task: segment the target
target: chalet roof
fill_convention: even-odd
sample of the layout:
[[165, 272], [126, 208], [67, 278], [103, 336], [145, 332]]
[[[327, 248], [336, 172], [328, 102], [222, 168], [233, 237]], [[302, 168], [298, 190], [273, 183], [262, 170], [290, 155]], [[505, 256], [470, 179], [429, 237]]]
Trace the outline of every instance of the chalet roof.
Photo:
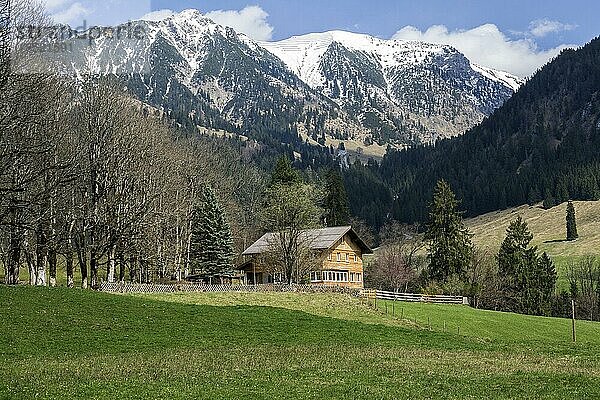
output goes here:
[[[303, 240], [306, 239], [312, 250], [327, 250], [332, 248], [340, 239], [346, 235], [350, 235], [355, 243], [360, 247], [363, 254], [372, 254], [372, 250], [364, 242], [352, 228], [351, 226], [345, 226], [341, 227], [336, 227], [308, 230], [302, 232]], [[243, 255], [259, 255], [267, 251], [271, 244], [277, 240], [279, 233], [267, 233], [243, 252]]]

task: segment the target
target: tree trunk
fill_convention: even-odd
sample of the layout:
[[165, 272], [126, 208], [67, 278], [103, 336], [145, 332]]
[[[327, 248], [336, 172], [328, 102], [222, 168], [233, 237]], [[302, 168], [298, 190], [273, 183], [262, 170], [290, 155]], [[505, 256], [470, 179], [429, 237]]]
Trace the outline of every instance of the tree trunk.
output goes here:
[[36, 283], [37, 270], [35, 254], [31, 248], [28, 240], [26, 239], [24, 242], [24, 253], [26, 262], [28, 267], [29, 277], [29, 285], [33, 287]]
[[67, 248], [65, 258], [66, 269], [67, 287], [72, 289], [74, 286], [74, 253], [75, 251], [73, 243], [73, 239], [72, 234], [73, 236], [74, 221], [72, 221], [69, 226], [67, 230]]
[[184, 279], [188, 279], [186, 278], [190, 275], [191, 247], [192, 238], [191, 231], [191, 223], [192, 225], [191, 219], [188, 225], [188, 234], [186, 242], [186, 252], [184, 268]]
[[49, 274], [49, 283], [50, 287], [56, 287], [57, 264], [57, 253], [56, 251], [53, 247], [49, 252], [48, 256]]
[[36, 261], [37, 266], [35, 285], [38, 286], [46, 286], [46, 271], [48, 260], [48, 254], [47, 239], [44, 228], [40, 223], [37, 234]]
[[87, 253], [85, 249], [85, 242], [83, 245], [78, 247], [77, 251], [78, 261], [81, 273], [81, 289], [88, 289], [88, 282]]
[[8, 285], [18, 285], [19, 281], [21, 254], [24, 237], [22, 229], [17, 226], [17, 212], [19, 211], [13, 209], [11, 212], [11, 225], [9, 235], [9, 246], [8, 263], [5, 267], [5, 283]]
[[50, 197], [49, 204], [50, 217], [49, 220], [49, 237], [50, 237], [48, 249], [49, 282], [50, 287], [56, 287], [57, 267], [57, 256], [58, 258], [57, 249], [56, 220], [55, 209], [55, 203], [54, 199], [57, 195], [53, 189], [53, 196]]
[[126, 265], [125, 264], [125, 260], [124, 253], [122, 252], [120, 252], [118, 257], [119, 259], [119, 281], [120, 283], [124, 283], [125, 275], [125, 269]]
[[139, 264], [138, 260], [137, 255], [133, 255], [131, 260], [130, 271], [130, 280], [137, 283], [141, 283], [141, 274], [139, 274]]
[[115, 279], [116, 263], [116, 245], [112, 245], [109, 252], [109, 256], [107, 270], [107, 282], [110, 283], [114, 283]]
[[35, 286], [37, 281], [37, 271], [36, 264], [33, 257], [32, 257], [28, 263], [29, 277], [29, 285], [31, 286]]
[[46, 286], [47, 282], [46, 281], [46, 269], [48, 261], [48, 252], [44, 249], [40, 249], [37, 255], [37, 261], [36, 282], [36, 286]]
[[90, 274], [91, 272], [90, 281], [90, 285], [92, 289], [97, 289], [98, 285], [98, 262], [96, 250], [92, 248], [90, 252]]
[[67, 286], [69, 288], [73, 288], [74, 286], [74, 260], [73, 249], [69, 246], [67, 253], [65, 257], [66, 270]]
[[[6, 280], [6, 284], [11, 285], [18, 285], [19, 281], [20, 268], [21, 254], [21, 247], [22, 239], [19, 239], [19, 233], [14, 231], [11, 241], [10, 251], [9, 258], [9, 265], [7, 269]], [[18, 229], [14, 227], [15, 231]]]

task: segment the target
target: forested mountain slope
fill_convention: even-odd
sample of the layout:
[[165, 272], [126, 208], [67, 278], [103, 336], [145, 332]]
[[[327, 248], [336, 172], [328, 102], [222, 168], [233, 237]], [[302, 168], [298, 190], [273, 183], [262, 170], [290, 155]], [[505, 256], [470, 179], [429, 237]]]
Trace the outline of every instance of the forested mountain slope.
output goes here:
[[[436, 181], [442, 178], [448, 180], [459, 198], [463, 199], [463, 208], [472, 216], [499, 209], [546, 200], [546, 204], [561, 202], [570, 198], [578, 200], [598, 200], [600, 196], [600, 38], [577, 50], [567, 50], [537, 73], [509, 100], [488, 119], [461, 137], [440, 141], [434, 146], [398, 151], [387, 155], [378, 169], [370, 169], [370, 185], [383, 185], [389, 189], [394, 204], [376, 204], [390, 211], [390, 216], [405, 222], [423, 221], [426, 216], [427, 204]], [[349, 192], [352, 200], [367, 195], [373, 189], [367, 185]]]

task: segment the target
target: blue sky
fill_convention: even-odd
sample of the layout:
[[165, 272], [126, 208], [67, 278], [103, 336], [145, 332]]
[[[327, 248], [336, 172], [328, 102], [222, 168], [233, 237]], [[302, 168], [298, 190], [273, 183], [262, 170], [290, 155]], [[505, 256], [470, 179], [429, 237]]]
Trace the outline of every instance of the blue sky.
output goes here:
[[480, 64], [506, 70], [525, 77], [565, 47], [581, 45], [600, 34], [600, 1], [586, 0], [555, 1], [523, 0], [415, 0], [194, 0], [44, 0], [55, 19], [79, 27], [85, 19], [88, 26], [98, 24], [113, 25], [142, 17], [152, 11], [170, 10], [176, 12], [189, 8], [196, 8], [219, 23], [231, 26], [257, 40], [280, 40], [294, 35], [338, 29], [364, 33], [387, 39], [392, 38], [422, 40], [452, 44]]
[[578, 25], [577, 29], [550, 36], [539, 42], [540, 46], [548, 48], [564, 43], [572, 43], [581, 44], [600, 34], [600, 1], [588, 0], [557, 1], [551, 0], [413, 0], [257, 0], [248, 2], [243, 0], [152, 0], [152, 9], [171, 9], [177, 11], [187, 8], [196, 8], [203, 12], [215, 10], [239, 10], [248, 5], [258, 5], [269, 14], [268, 21], [274, 28], [273, 39], [277, 40], [299, 34], [337, 29], [357, 31], [385, 38], [389, 38], [402, 27], [409, 25], [425, 30], [432, 25], [443, 24], [451, 30], [472, 28], [487, 23], [493, 23], [506, 32], [527, 30], [531, 21], [547, 19], [573, 25]]

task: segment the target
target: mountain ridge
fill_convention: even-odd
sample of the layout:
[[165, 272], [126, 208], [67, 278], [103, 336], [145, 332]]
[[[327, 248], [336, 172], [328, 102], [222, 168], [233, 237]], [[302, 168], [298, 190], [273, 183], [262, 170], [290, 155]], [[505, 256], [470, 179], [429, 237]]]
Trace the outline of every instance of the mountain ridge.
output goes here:
[[[351, 140], [367, 149], [371, 144], [390, 145], [398, 148], [434, 142], [438, 139], [459, 135], [481, 121], [513, 95], [509, 75], [483, 67], [474, 68], [466, 57], [451, 47], [417, 42], [387, 41], [360, 34], [336, 31], [313, 46], [320, 49], [308, 55], [316, 58], [310, 66], [317, 77], [320, 73], [322, 87], [299, 71], [300, 76], [282, 59], [273, 46], [257, 42], [242, 34], [214, 22], [196, 10], [190, 9], [157, 21], [137, 21], [145, 29], [146, 37], [136, 40], [112, 41], [102, 38], [85, 43], [75, 42], [69, 66], [78, 71], [119, 75], [137, 98], [167, 112], [168, 116], [185, 126], [221, 129], [269, 144], [306, 142], [328, 146], [334, 141]], [[369, 51], [373, 46], [381, 51]]]

